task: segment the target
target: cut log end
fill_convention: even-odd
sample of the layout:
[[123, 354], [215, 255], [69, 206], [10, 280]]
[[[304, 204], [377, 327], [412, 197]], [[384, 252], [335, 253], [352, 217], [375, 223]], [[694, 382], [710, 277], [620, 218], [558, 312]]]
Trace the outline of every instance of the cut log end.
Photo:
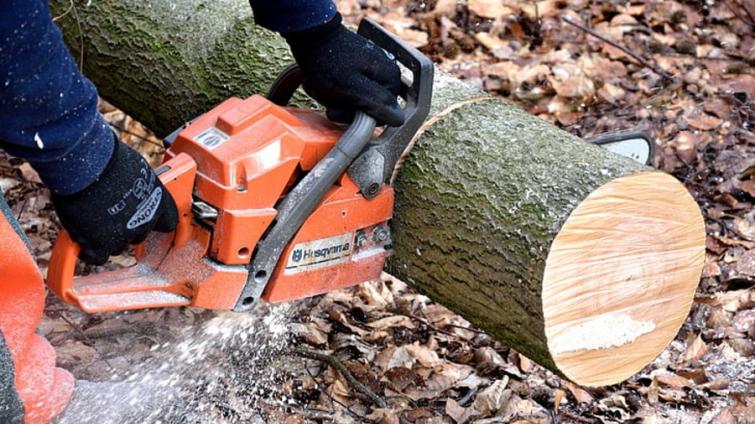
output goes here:
[[543, 279], [542, 302], [548, 348], [556, 366], [568, 378], [581, 385], [598, 386], [618, 383], [640, 370], [664, 349], [675, 336], [689, 311], [704, 264], [704, 222], [697, 205], [684, 186], [672, 177], [660, 172], [641, 172], [614, 180], [593, 191], [570, 215], [553, 242], [546, 263]]

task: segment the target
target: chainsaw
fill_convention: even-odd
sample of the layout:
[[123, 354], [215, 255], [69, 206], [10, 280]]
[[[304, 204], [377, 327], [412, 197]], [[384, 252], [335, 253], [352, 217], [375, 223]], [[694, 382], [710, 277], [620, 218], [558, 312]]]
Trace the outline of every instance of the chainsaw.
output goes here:
[[154, 171], [177, 203], [179, 223], [173, 234], [153, 233], [135, 249], [135, 266], [81, 276], [75, 275], [79, 247], [65, 231], [60, 234], [53, 248], [47, 275], [48, 286], [62, 299], [87, 312], [97, 312], [180, 306], [248, 311], [261, 299], [273, 303], [308, 297], [379, 277], [391, 247], [390, 223], [395, 195], [389, 182], [395, 166], [430, 111], [434, 67], [429, 59], [369, 19], [362, 20], [357, 32], [394, 57], [402, 69], [401, 101], [406, 119], [401, 127], [387, 127], [375, 137], [376, 120], [360, 111], [345, 131], [316, 111], [286, 106], [304, 79], [301, 71], [294, 64], [282, 71], [266, 96], [254, 95], [246, 99], [230, 98], [167, 137], [165, 162]]
[[[388, 127], [375, 137], [376, 121], [360, 111], [345, 131], [317, 111], [286, 106], [304, 79], [297, 65], [291, 65], [280, 74], [265, 97], [256, 94], [246, 99], [231, 98], [167, 136], [165, 160], [155, 171], [176, 202], [180, 218], [175, 232], [167, 234], [153, 232], [135, 250], [136, 264], [127, 268], [75, 276], [79, 247], [64, 230], [53, 246], [46, 283], [61, 299], [87, 312], [98, 312], [179, 306], [248, 311], [260, 300], [273, 303], [308, 297], [378, 278], [391, 248], [390, 222], [395, 198], [391, 180], [394, 168], [429, 113], [434, 69], [431, 60], [369, 19], [362, 20], [357, 32], [385, 50], [403, 67], [401, 97], [406, 120], [401, 127]], [[626, 133], [599, 138], [592, 142], [643, 163], [650, 160], [653, 145], [643, 133]]]

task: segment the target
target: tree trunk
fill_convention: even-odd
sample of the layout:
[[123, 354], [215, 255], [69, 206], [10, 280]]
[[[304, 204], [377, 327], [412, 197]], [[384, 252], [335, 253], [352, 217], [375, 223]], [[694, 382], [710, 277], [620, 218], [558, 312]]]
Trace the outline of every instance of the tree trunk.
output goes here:
[[[690, 307], [701, 272], [704, 255], [704, 227], [698, 207], [682, 185], [672, 178], [589, 144], [517, 108], [467, 86], [452, 77], [437, 72], [432, 111], [395, 181], [397, 193], [393, 231], [395, 253], [389, 263], [389, 271], [542, 365], [578, 383], [591, 386], [617, 383], [641, 369], [672, 340]], [[292, 59], [279, 37], [254, 25], [246, 0], [200, 1], [155, 1], [73, 2], [76, 8], [68, 13], [69, 0], [52, 2], [67, 41], [77, 57], [83, 57], [83, 71], [98, 87], [102, 96], [162, 136], [228, 97], [264, 93], [278, 71]]]

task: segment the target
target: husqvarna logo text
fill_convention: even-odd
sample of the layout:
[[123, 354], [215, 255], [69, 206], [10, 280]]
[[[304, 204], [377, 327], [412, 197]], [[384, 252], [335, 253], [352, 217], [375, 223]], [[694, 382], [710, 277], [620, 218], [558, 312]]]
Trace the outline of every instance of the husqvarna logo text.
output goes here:
[[290, 254], [285, 273], [290, 274], [331, 266], [348, 261], [351, 254], [353, 236], [352, 232], [338, 236], [316, 240], [295, 245]]

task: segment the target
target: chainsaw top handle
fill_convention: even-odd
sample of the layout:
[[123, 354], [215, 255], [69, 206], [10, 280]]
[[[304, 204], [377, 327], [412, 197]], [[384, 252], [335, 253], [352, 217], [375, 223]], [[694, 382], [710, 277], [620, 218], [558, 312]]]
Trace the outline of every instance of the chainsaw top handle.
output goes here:
[[[364, 19], [359, 26], [358, 33], [393, 55], [399, 63], [411, 71], [411, 77], [402, 75], [402, 85], [400, 95], [404, 102], [405, 123], [398, 127], [388, 127], [373, 141], [372, 136], [376, 123], [375, 119], [360, 111], [356, 113], [354, 120], [335, 145], [284, 198], [276, 208], [278, 212], [275, 223], [259, 243], [255, 255], [249, 265], [247, 281], [234, 310], [243, 311], [251, 309], [263, 293], [276, 267], [285, 248], [336, 181], [347, 169], [363, 195], [368, 199], [372, 199], [379, 193], [381, 185], [389, 179], [396, 163], [429, 113], [433, 78], [433, 63], [419, 52], [369, 19]], [[297, 65], [291, 65], [283, 71], [272, 85], [267, 98], [279, 105], [285, 106], [303, 81], [303, 74]]]
[[[405, 119], [405, 123], [397, 127], [387, 127], [377, 139], [373, 140], [353, 162], [347, 171], [367, 199], [377, 196], [381, 184], [389, 180], [399, 159], [428, 115], [431, 103], [434, 69], [432, 62], [420, 52], [393, 34], [387, 31], [371, 19], [365, 18], [360, 23], [358, 33], [386, 51], [409, 71], [411, 75], [402, 72], [402, 81], [399, 96], [403, 99]], [[303, 81], [304, 75], [295, 63], [282, 71], [269, 90], [267, 98], [278, 105], [286, 106]]]

